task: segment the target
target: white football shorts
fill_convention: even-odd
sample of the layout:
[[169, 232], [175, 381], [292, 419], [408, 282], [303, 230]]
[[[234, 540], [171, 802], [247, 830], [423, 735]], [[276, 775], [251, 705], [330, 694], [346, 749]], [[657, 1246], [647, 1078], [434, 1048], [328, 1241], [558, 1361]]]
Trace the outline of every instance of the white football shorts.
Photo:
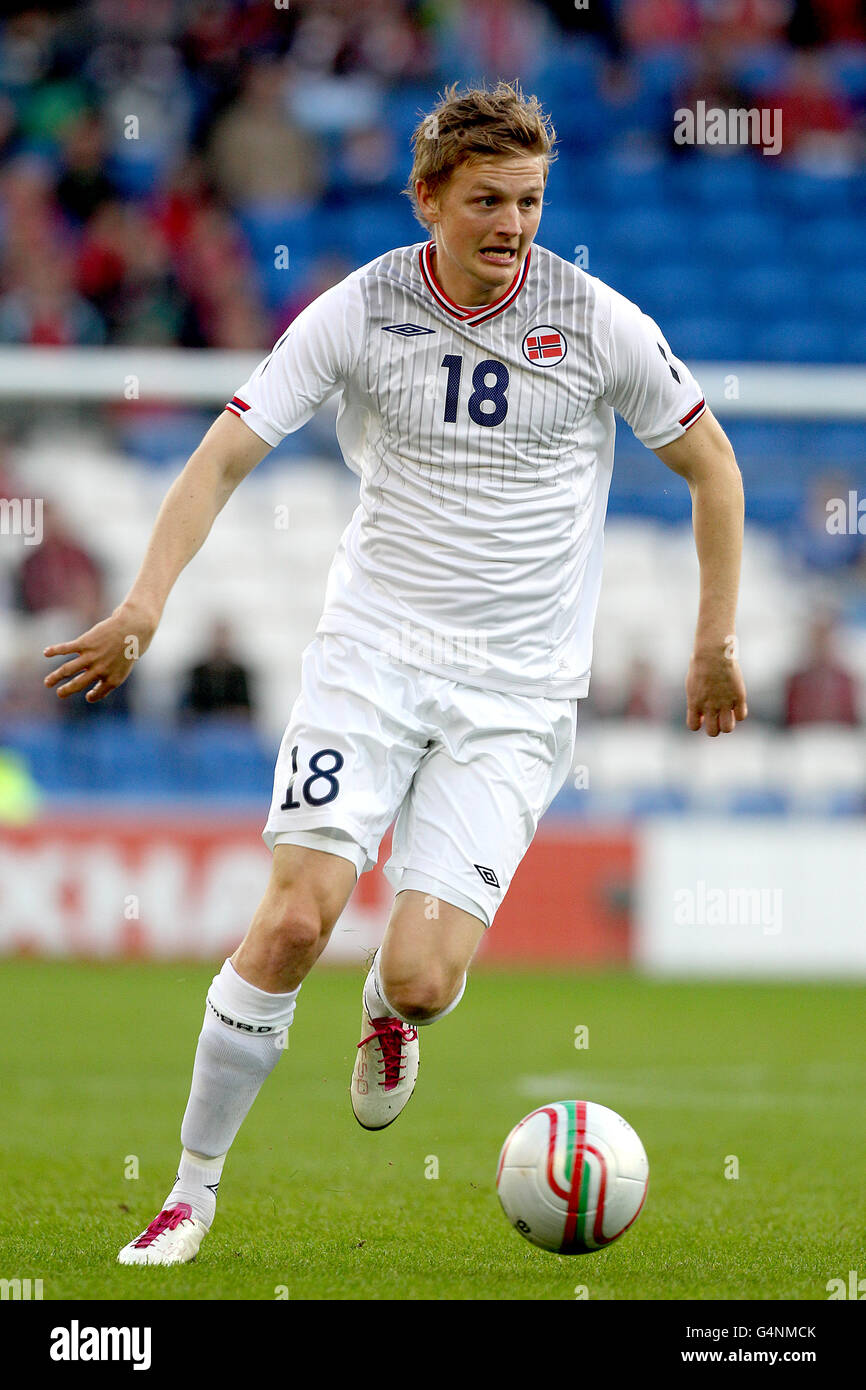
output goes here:
[[535, 833], [540, 818], [567, 777], [573, 761], [578, 699], [554, 699], [491, 691], [419, 669], [356, 639], [334, 634], [318, 634], [303, 651], [300, 690], [278, 753], [272, 802], [263, 837], [269, 849], [286, 842], [324, 850], [353, 861], [358, 875], [376, 866], [381, 839], [395, 818], [391, 855], [383, 870], [396, 892], [412, 888], [470, 911], [489, 926]]

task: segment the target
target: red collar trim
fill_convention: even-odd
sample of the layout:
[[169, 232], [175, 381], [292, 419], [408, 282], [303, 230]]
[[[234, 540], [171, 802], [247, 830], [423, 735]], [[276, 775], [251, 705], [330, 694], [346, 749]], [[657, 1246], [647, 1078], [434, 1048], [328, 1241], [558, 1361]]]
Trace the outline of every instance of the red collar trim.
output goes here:
[[512, 304], [519, 294], [527, 279], [532, 251], [530, 246], [522, 265], [511, 284], [501, 297], [491, 304], [468, 310], [458, 305], [444, 292], [436, 279], [432, 264], [432, 252], [436, 244], [430, 240], [422, 248], [419, 254], [419, 265], [422, 277], [428, 289], [438, 304], [450, 315], [472, 326], [476, 326], [500, 314]]

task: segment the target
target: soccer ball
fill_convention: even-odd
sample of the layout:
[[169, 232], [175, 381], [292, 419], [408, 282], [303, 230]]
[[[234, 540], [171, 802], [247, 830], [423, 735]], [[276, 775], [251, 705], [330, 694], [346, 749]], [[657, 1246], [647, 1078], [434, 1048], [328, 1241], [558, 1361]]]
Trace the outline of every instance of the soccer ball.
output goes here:
[[498, 1196], [507, 1217], [524, 1238], [544, 1250], [562, 1254], [588, 1253], [606, 1246], [623, 1234], [639, 1215], [647, 1193], [649, 1165], [641, 1140], [626, 1120], [609, 1108], [591, 1101], [567, 1100], [546, 1104], [528, 1114], [511, 1130], [502, 1147], [496, 1177]]

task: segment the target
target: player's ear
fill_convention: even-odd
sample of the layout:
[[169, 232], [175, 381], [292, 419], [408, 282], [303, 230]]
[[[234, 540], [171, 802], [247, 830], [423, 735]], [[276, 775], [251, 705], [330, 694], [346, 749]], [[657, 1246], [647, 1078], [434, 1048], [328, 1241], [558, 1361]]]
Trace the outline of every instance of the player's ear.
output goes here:
[[438, 195], [431, 192], [423, 179], [418, 179], [415, 186], [417, 200], [419, 208], [427, 221], [431, 223], [439, 219], [439, 204]]

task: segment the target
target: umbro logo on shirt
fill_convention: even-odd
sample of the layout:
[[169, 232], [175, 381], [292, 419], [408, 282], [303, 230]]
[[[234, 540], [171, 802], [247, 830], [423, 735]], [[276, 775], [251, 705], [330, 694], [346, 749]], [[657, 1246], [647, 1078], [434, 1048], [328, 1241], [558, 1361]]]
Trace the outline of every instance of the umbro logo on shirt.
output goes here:
[[499, 888], [500, 886], [498, 879], [494, 871], [488, 867], [475, 864], [474, 866], [486, 884], [493, 887]]
[[674, 380], [679, 384], [681, 379], [670, 362], [664, 349], [661, 343], [657, 344], [662, 357], [667, 364]]
[[383, 331], [393, 332], [407, 337], [433, 333], [437, 330], [410, 323], [403, 323], [403, 324], [383, 326]]

